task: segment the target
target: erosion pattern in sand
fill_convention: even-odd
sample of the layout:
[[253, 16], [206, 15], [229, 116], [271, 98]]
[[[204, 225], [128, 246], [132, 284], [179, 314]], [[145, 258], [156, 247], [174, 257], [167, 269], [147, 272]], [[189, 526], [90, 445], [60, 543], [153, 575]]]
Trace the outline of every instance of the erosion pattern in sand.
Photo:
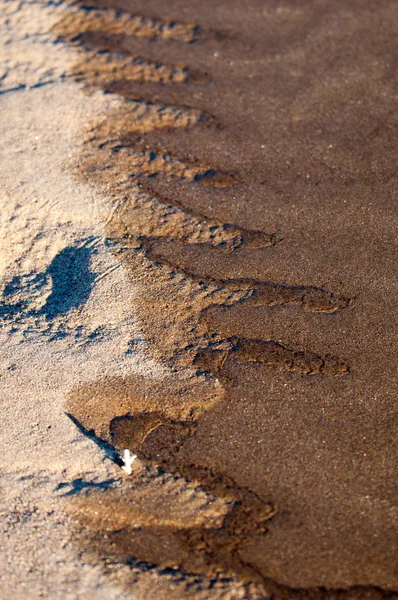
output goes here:
[[[71, 5], [5, 3], [8, 12], [2, 27], [9, 33], [0, 100], [15, 122], [3, 126], [5, 212], [2, 259], [5, 364], [3, 376], [11, 447], [7, 477], [16, 498], [22, 485], [31, 501], [44, 494], [40, 510], [54, 515], [66, 513], [68, 526], [58, 517], [68, 542], [62, 560], [73, 572], [87, 575], [74, 589], [89, 595], [94, 585], [112, 597], [217, 598], [392, 598], [397, 596], [396, 419], [396, 341], [392, 334], [395, 319], [396, 211], [393, 198], [394, 54], [392, 46], [395, 11], [391, 2], [307, 2], [214, 2], [101, 0]], [[35, 538], [11, 520], [9, 552]], [[26, 456], [26, 430], [36, 422], [41, 433], [27, 447], [37, 455], [34, 467]], [[120, 470], [125, 449], [139, 456], [129, 477]], [[31, 524], [38, 508], [23, 513]], [[66, 588], [65, 575], [56, 580], [57, 589]], [[26, 65], [20, 57], [28, 51], [32, 58]], [[10, 567], [8, 582], [19, 572]], [[41, 574], [31, 579], [43, 587]]]

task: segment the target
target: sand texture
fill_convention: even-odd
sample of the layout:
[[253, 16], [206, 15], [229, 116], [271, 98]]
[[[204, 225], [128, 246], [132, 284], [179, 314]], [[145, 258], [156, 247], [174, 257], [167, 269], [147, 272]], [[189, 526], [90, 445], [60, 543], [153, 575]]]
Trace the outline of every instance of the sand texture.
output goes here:
[[393, 0], [227, 0], [194, 2], [190, 0], [0, 0], [0, 408], [2, 425], [0, 471], [0, 600], [183, 600], [398, 600], [397, 356], [398, 352], [396, 288], [398, 271], [396, 172], [398, 3]]

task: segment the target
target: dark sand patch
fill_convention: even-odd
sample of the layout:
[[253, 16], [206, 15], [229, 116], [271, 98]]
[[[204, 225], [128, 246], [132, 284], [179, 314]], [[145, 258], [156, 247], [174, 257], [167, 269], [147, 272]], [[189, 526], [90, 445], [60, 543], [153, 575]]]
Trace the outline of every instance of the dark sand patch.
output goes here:
[[[393, 135], [395, 121], [392, 70], [397, 58], [392, 43], [396, 14], [389, 2], [323, 3], [227, 2], [209, 3], [108, 0], [59, 24], [59, 34], [90, 53], [86, 67], [76, 66], [76, 78], [126, 99], [126, 110], [113, 115], [88, 134], [79, 174], [114, 196], [116, 206], [108, 225], [108, 234], [118, 245], [125, 264], [146, 281], [148, 293], [137, 302], [154, 353], [174, 369], [194, 368], [199, 356], [207, 359], [203, 383], [221, 379], [223, 392], [206, 405], [190, 400], [180, 406], [175, 392], [141, 397], [140, 384], [131, 381], [127, 396], [122, 381], [107, 384], [106, 401], [101, 394], [101, 383], [82, 394], [76, 389], [70, 412], [99, 435], [109, 437], [116, 419], [156, 420], [136, 438], [144, 458], [206, 488], [209, 473], [216, 474], [218, 496], [224, 496], [232, 480], [236, 506], [210, 537], [194, 528], [188, 539], [175, 531], [146, 528], [129, 547], [123, 533], [118, 541], [124, 556], [167, 566], [172, 553], [180, 570], [212, 577], [235, 575], [249, 585], [253, 581], [280, 598], [389, 598], [398, 587], [396, 553], [397, 527], [396, 498], [396, 339], [392, 334], [397, 317], [394, 292], [397, 257]], [[271, 501], [280, 509], [264, 528], [255, 506]], [[100, 518], [92, 523], [98, 545], [103, 525]], [[158, 534], [164, 540], [165, 556], [154, 543]], [[136, 71], [137, 59], [150, 66]], [[106, 556], [110, 547], [106, 541], [100, 552]], [[128, 484], [118, 494], [128, 498]], [[117, 538], [117, 523], [110, 525]]]

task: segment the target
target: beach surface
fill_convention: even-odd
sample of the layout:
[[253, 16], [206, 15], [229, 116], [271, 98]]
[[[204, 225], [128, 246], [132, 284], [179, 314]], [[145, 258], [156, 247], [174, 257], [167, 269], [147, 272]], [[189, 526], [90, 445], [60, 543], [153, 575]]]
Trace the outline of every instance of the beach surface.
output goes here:
[[0, 599], [127, 600], [384, 600], [398, 598], [397, 358], [398, 354], [396, 138], [397, 123], [396, 42], [398, 3], [391, 1], [203, 0], [89, 0], [82, 2], [0, 0], [0, 410], [2, 426], [0, 470]]

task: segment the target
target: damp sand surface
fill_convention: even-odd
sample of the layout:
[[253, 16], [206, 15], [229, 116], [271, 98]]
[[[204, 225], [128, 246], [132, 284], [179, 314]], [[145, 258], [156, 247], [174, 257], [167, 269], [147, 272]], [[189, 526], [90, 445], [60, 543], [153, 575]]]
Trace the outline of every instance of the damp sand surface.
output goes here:
[[[76, 547], [109, 578], [126, 589], [147, 595], [158, 589], [163, 597], [224, 598], [395, 598], [398, 585], [396, 550], [398, 535], [396, 457], [396, 309], [395, 294], [397, 264], [394, 134], [396, 124], [393, 33], [398, 14], [390, 2], [267, 2], [217, 2], [102, 0], [72, 6], [54, 23], [53, 36], [76, 56], [67, 74], [89, 97], [112, 98], [112, 103], [86, 122], [76, 160], [67, 167], [81, 185], [89, 185], [108, 200], [106, 217], [98, 216], [110, 255], [137, 291], [125, 304], [133, 307], [140, 327], [123, 338], [128, 358], [145, 348], [155, 365], [139, 375], [126, 365], [85, 381], [73, 381], [65, 394], [64, 409], [81, 435], [118, 460], [126, 449], [138, 456], [132, 475], [105, 486], [74, 486], [64, 503]], [[75, 260], [76, 250], [62, 250], [46, 269], [55, 287], [35, 317], [56, 320], [92, 297], [87, 245], [79, 245], [78, 258], [87, 272], [77, 294], [63, 305], [65, 264]]]

